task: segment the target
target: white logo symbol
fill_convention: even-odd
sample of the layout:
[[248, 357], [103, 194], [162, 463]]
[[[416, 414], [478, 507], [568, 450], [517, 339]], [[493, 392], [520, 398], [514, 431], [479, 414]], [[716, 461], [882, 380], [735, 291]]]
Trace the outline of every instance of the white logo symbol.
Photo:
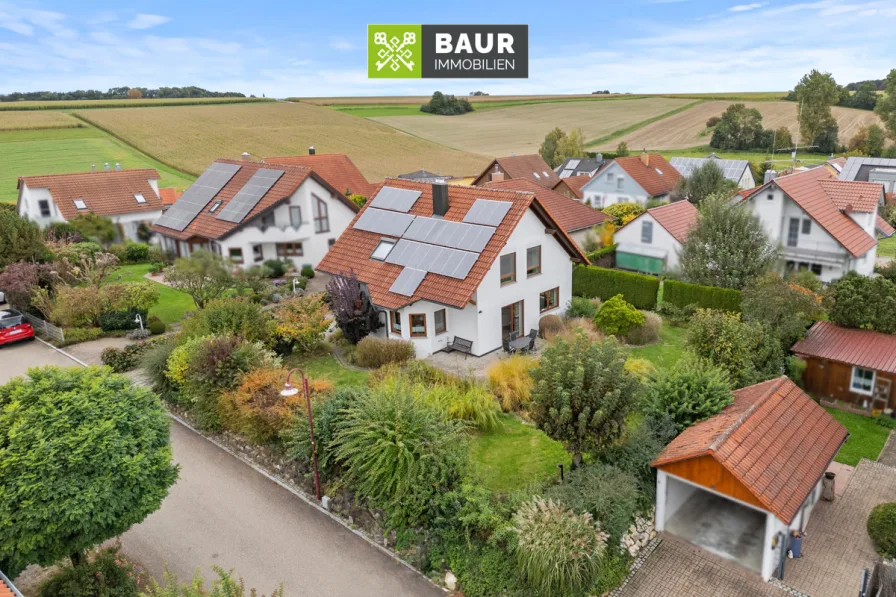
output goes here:
[[398, 71], [403, 64], [409, 71], [413, 71], [414, 63], [411, 59], [412, 52], [407, 46], [416, 44], [416, 36], [415, 32], [405, 32], [401, 41], [396, 35], [388, 40], [386, 32], [375, 32], [374, 39], [374, 43], [379, 46], [383, 46], [377, 53], [380, 59], [376, 64], [377, 70], [380, 71], [388, 65], [394, 71]]

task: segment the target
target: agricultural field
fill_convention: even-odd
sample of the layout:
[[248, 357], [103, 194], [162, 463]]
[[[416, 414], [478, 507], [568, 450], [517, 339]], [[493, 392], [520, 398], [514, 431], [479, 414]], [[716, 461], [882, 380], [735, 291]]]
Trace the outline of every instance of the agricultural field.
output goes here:
[[[285, 98], [289, 101], [301, 102], [325, 106], [366, 105], [403, 104], [414, 104], [419, 105], [430, 101], [430, 96], [366, 96], [362, 97], [311, 97], [307, 98], [295, 97]], [[565, 95], [518, 95], [502, 96], [498, 95], [476, 96], [460, 96], [475, 104], [497, 102], [542, 102], [556, 100], [574, 101], [579, 100], [596, 100], [617, 97], [625, 97], [625, 94], [569, 94]]]
[[[400, 116], [376, 118], [376, 121], [418, 137], [430, 140], [460, 150], [495, 156], [536, 153], [545, 135], [556, 126], [566, 130], [582, 128], [586, 140], [595, 139], [688, 105], [692, 101], [685, 99], [652, 97], [639, 99], [619, 99], [608, 101], [578, 101], [538, 103], [470, 113], [462, 116]], [[454, 171], [446, 167], [442, 171]]]
[[28, 101], [14, 101], [0, 103], [0, 111], [14, 111], [67, 110], [103, 108], [124, 108], [170, 106], [247, 103], [263, 103], [276, 101], [272, 99], [256, 98], [219, 97], [221, 98], [164, 98], [130, 99], [84, 100]]
[[319, 153], [346, 153], [368, 178], [373, 181], [422, 168], [459, 175], [474, 175], [487, 165], [489, 159], [485, 156], [449, 148], [437, 143], [405, 134], [383, 124], [355, 117], [324, 107], [301, 103], [271, 103], [258, 105], [203, 106], [144, 108], [137, 110], [95, 110], [76, 112], [77, 116], [93, 124], [160, 161], [197, 176], [216, 158], [238, 158], [243, 151], [258, 157], [302, 154], [312, 144]]
[[[193, 182], [193, 177], [186, 175], [147, 157], [126, 144], [93, 127], [85, 125], [81, 128], [65, 128], [38, 130], [23, 130], [0, 132], [0, 202], [15, 202], [17, 198], [17, 180], [19, 176], [78, 172], [89, 171], [92, 163], [101, 169], [106, 162], [112, 164], [118, 162], [125, 168], [156, 168], [161, 176], [160, 187], [173, 186], [183, 189]], [[6, 114], [0, 114], [0, 122], [4, 121]]]
[[22, 112], [0, 112], [0, 132], [24, 130], [34, 130], [68, 128], [77, 128], [85, 126], [82, 122], [63, 112], [47, 111], [24, 111]]
[[[719, 100], [703, 102], [687, 110], [647, 125], [629, 133], [601, 144], [595, 149], [602, 150], [613, 150], [620, 141], [625, 141], [631, 149], [647, 148], [652, 149], [683, 148], [707, 145], [711, 137], [706, 131], [705, 123], [711, 116], [720, 116], [732, 102]], [[797, 112], [797, 103], [780, 101], [756, 101], [744, 102], [748, 107], [757, 109], [763, 114], [763, 127], [776, 129], [782, 126], [787, 126], [793, 134], [798, 131]], [[834, 107], [832, 111], [840, 126], [839, 138], [841, 143], [847, 143], [860, 127], [881, 122], [878, 116], [871, 111]]]

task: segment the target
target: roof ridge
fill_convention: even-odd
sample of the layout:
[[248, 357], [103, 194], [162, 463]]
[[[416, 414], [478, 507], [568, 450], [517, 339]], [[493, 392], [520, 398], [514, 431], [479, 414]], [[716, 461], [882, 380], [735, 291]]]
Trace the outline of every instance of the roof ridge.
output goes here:
[[[536, 191], [496, 188], [489, 186], [482, 186], [458, 184], [450, 184], [444, 183], [450, 188], [468, 189], [486, 192], [495, 192], [517, 194], [536, 195]], [[421, 182], [409, 179], [403, 179], [395, 177], [386, 177], [383, 181], [383, 185], [387, 181], [393, 180], [402, 182], [406, 184], [430, 185], [434, 183]], [[500, 183], [505, 181], [491, 181], [487, 184]], [[508, 181], [520, 179], [504, 179]], [[542, 187], [546, 190], [552, 190], [545, 187]]]
[[[744, 422], [752, 416], [760, 406], [764, 404], [771, 396], [775, 394], [787, 378], [784, 376], [780, 376], [769, 386], [769, 390], [751, 404], [744, 412], [715, 439], [709, 445], [707, 452], [713, 454], [742, 426]], [[736, 394], [736, 390], [731, 393]]]

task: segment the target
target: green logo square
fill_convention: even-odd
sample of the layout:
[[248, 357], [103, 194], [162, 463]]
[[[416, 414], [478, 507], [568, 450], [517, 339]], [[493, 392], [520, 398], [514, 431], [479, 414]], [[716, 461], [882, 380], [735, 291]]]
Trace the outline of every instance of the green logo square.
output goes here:
[[422, 25], [412, 25], [389, 24], [391, 25], [368, 25], [368, 78], [422, 78]]

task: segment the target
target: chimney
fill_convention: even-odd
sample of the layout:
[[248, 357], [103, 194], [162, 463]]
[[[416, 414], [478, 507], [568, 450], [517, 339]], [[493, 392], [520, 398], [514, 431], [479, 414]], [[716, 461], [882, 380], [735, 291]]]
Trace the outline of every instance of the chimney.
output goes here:
[[432, 186], [433, 208], [433, 217], [444, 217], [449, 208], [448, 185], [444, 183], [433, 183]]
[[766, 170], [764, 174], [763, 183], [764, 184], [770, 182], [770, 181], [775, 179], [777, 172], [774, 170]]
[[115, 166], [115, 170], [117, 171], [121, 171], [122, 168], [121, 167], [120, 163], [116, 162]]
[[315, 155], [315, 149], [313, 145], [308, 147], [308, 154], [311, 155]]
[[250, 161], [251, 157], [251, 155], [247, 152], [243, 152], [241, 155], [241, 156], [242, 161], [246, 161], [246, 162]]
[[643, 150], [640, 156], [641, 161], [645, 166], [649, 167], [649, 154], [645, 151], [647, 150]]
[[110, 171], [110, 165], [108, 162], [104, 164], [104, 167], [105, 171]]
[[596, 162], [602, 163], [603, 161], [603, 157], [602, 153], [597, 153], [595, 157], [595, 159], [598, 161]]
[[95, 173], [96, 171], [96, 166], [95, 164], [91, 164], [91, 171]]

